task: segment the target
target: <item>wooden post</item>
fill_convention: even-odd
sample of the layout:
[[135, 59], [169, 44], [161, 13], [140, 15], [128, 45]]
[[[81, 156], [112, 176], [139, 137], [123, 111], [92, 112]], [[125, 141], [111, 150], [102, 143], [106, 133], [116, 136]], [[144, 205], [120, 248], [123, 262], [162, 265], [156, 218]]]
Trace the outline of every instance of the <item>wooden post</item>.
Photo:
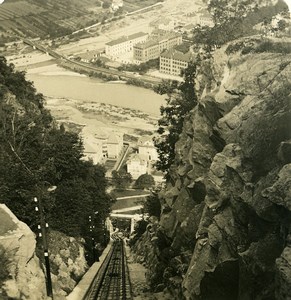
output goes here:
[[43, 238], [42, 239], [42, 243], [44, 255], [45, 264], [46, 272], [46, 282], [47, 296], [53, 299], [53, 295], [52, 284], [50, 269], [49, 254], [48, 250], [47, 233], [48, 224], [45, 220], [45, 217], [42, 204], [41, 197], [38, 201], [37, 197], [34, 197], [34, 202], [36, 203], [35, 210], [37, 212], [38, 212], [40, 222], [38, 226], [39, 233], [39, 237]]

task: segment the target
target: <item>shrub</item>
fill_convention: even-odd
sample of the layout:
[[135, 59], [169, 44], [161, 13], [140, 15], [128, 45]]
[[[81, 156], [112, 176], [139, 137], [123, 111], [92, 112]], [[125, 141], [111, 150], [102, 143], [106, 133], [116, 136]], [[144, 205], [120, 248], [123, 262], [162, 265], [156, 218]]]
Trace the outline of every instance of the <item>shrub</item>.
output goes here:
[[147, 197], [146, 201], [144, 204], [144, 212], [149, 214], [151, 216], [156, 216], [154, 217], [160, 218], [161, 212], [161, 205], [160, 200], [157, 193], [155, 191], [151, 196]]
[[279, 42], [265, 41], [260, 44], [259, 45], [255, 50], [256, 53], [261, 53], [265, 52], [278, 53], [287, 54], [291, 53], [291, 43], [285, 42]]
[[136, 181], [135, 186], [142, 189], [149, 188], [155, 185], [155, 182], [153, 176], [149, 174], [142, 174], [141, 177], [140, 175]]

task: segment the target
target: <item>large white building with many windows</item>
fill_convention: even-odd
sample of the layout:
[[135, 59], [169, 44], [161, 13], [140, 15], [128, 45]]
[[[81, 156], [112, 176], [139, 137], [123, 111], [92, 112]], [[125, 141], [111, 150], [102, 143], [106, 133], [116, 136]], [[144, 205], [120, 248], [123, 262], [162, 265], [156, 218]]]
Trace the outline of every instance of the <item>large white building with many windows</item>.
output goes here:
[[148, 36], [148, 34], [143, 32], [139, 32], [128, 36], [124, 36], [118, 39], [106, 43], [105, 48], [105, 53], [108, 57], [113, 58], [117, 58], [118, 56], [127, 52], [133, 51], [133, 46], [139, 43], [143, 43], [147, 40]]
[[177, 45], [180, 45], [182, 42], [182, 36], [179, 34], [172, 32], [159, 31], [157, 35], [152, 34], [152, 38], [149, 40], [143, 43], [137, 43], [133, 48], [133, 58], [137, 61], [142, 62], [146, 62], [153, 59], [157, 59], [164, 50], [167, 50], [172, 48]]
[[189, 63], [193, 58], [193, 53], [189, 52], [185, 54], [179, 51], [175, 50], [172, 49], [161, 54], [160, 57], [160, 72], [163, 73], [178, 76], [180, 76], [183, 69], [187, 68]]

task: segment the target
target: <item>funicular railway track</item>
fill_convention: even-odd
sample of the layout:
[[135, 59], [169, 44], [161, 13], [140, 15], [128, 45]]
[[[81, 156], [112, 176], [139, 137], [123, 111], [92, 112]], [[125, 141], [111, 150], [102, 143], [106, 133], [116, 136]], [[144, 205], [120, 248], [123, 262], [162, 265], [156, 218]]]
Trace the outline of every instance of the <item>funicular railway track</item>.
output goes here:
[[132, 299], [130, 281], [125, 257], [123, 240], [118, 238], [114, 241], [111, 249], [91, 284], [90, 288], [83, 299], [86, 300], [123, 300]]

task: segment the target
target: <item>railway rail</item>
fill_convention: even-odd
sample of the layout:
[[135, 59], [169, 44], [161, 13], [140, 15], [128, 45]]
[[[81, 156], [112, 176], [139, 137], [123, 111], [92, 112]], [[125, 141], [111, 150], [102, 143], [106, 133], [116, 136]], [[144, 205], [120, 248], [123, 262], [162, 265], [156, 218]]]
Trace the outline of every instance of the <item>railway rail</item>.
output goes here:
[[84, 300], [131, 300], [132, 298], [131, 288], [128, 270], [126, 262], [123, 240], [117, 236], [116, 236], [111, 249], [92, 282], [88, 290], [83, 299]]
[[154, 85], [160, 84], [163, 80], [160, 78], [152, 77], [145, 75], [141, 77], [137, 77], [134, 75], [130, 74], [120, 71], [101, 67], [93, 66], [67, 58], [67, 57], [53, 50], [48, 47], [45, 47], [39, 44], [38, 41], [34, 41], [27, 39], [22, 39], [23, 42], [28, 45], [59, 60], [58, 63], [62, 66], [69, 69], [74, 70], [79, 68], [79, 70], [89, 72], [93, 72], [102, 73], [107, 75], [118, 76], [119, 78], [130, 79], [140, 81]]

